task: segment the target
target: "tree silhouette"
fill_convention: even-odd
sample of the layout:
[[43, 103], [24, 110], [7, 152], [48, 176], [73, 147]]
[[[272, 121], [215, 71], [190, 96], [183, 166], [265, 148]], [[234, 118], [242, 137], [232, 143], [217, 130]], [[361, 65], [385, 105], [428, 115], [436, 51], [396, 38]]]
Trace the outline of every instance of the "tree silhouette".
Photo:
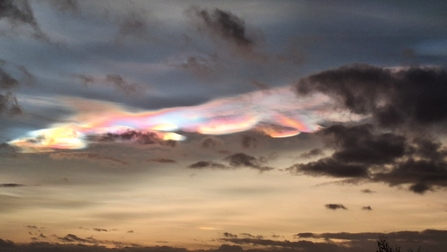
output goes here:
[[[401, 248], [395, 244], [394, 249], [390, 245], [386, 236], [380, 236], [377, 242], [378, 250], [377, 248], [376, 252], [401, 252]], [[417, 251], [415, 251], [411, 249], [408, 250], [408, 252], [421, 252], [421, 248], [419, 247]]]
[[402, 250], [396, 244], [394, 248], [394, 249], [390, 246], [386, 236], [380, 236], [378, 240], [377, 241], [378, 250], [377, 248], [376, 252], [399, 252]]

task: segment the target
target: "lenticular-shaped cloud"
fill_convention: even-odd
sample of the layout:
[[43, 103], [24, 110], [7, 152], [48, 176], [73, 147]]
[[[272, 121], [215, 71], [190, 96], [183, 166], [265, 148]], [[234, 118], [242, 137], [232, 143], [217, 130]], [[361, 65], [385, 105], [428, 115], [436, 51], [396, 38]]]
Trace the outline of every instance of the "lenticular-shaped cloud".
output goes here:
[[[294, 136], [302, 132], [312, 132], [320, 128], [318, 124], [327, 113], [330, 102], [327, 96], [319, 95], [298, 99], [289, 88], [282, 88], [266, 93], [260, 91], [234, 97], [218, 99], [198, 106], [171, 108], [153, 111], [138, 111], [129, 109], [116, 104], [79, 99], [64, 99], [65, 103], [75, 110], [75, 114], [67, 116], [64, 123], [57, 123], [46, 129], [30, 132], [28, 136], [10, 141], [9, 144], [22, 148], [47, 150], [54, 149], [77, 149], [86, 147], [91, 142], [102, 142], [107, 139], [118, 140], [136, 139], [135, 136], [153, 135], [164, 141], [180, 141], [186, 139], [180, 132], [192, 132], [209, 135], [216, 135], [227, 134], [251, 130], [256, 130], [272, 137], [287, 137]], [[250, 139], [250, 146], [255, 143]]]

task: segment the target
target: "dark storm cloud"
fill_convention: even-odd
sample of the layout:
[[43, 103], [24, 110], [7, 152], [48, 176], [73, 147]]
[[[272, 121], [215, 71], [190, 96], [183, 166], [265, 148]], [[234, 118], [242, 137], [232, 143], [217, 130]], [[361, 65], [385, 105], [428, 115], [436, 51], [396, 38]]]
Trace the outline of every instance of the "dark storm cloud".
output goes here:
[[441, 68], [415, 67], [404, 69], [388, 69], [366, 65], [347, 65], [336, 69], [324, 71], [314, 74], [302, 79], [297, 83], [296, 88], [298, 95], [306, 95], [316, 92], [320, 92], [332, 97], [343, 107], [357, 114], [371, 116], [381, 126], [390, 127], [405, 126], [428, 126], [432, 124], [445, 122], [447, 118], [447, 71]]
[[0, 3], [0, 20], [4, 19], [8, 20], [14, 30], [18, 25], [28, 25], [32, 28], [34, 32], [33, 36], [38, 39], [43, 39], [41, 40], [49, 41], [47, 34], [43, 33], [34, 16], [32, 8], [28, 0], [2, 0]]
[[327, 204], [324, 206], [328, 209], [333, 210], [342, 209], [347, 210], [347, 208], [342, 204]]
[[364, 206], [363, 205], [362, 210], [370, 211], [373, 209], [369, 206]]
[[11, 188], [16, 187], [21, 187], [26, 186], [22, 184], [12, 183], [1, 183], [0, 186], [1, 187]]
[[411, 183], [410, 190], [421, 194], [430, 190], [435, 190], [436, 186], [447, 187], [447, 151], [441, 143], [425, 138], [407, 136], [390, 133], [381, 133], [370, 124], [364, 124], [355, 126], [337, 125], [330, 126], [317, 133], [330, 148], [335, 149], [332, 155], [307, 164], [301, 163], [292, 166], [286, 169], [293, 173], [302, 173], [317, 176], [330, 176], [340, 178], [351, 178], [377, 182], [384, 182], [392, 186]]
[[273, 168], [265, 166], [262, 166], [260, 160], [253, 156], [248, 155], [244, 153], [237, 153], [226, 157], [225, 160], [228, 161], [230, 166], [238, 168], [243, 167], [247, 167], [261, 171], [261, 172], [266, 171], [272, 170]]

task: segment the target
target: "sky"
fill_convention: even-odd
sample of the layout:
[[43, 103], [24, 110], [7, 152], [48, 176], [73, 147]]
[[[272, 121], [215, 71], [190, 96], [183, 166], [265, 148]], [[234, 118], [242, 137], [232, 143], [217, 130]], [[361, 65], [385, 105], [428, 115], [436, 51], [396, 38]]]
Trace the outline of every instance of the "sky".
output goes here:
[[417, 1], [336, 1], [316, 0], [201, 1], [59, 0], [3, 0], [0, 7], [0, 251], [138, 251], [171, 252], [206, 251], [212, 252], [315, 251], [355, 252], [375, 251], [378, 238], [385, 235], [390, 243], [408, 249], [436, 252], [446, 251], [447, 242], [447, 3], [441, 0]]

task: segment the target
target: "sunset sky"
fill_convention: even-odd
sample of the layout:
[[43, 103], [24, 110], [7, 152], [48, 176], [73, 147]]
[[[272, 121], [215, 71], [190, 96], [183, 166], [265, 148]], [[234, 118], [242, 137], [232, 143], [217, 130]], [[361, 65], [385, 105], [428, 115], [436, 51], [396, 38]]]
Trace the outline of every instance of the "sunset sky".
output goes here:
[[279, 0], [239, 1], [47, 0], [0, 0], [0, 251], [126, 251], [181, 252], [197, 250], [226, 252], [259, 251], [319, 251], [352, 252], [375, 251], [377, 239], [383, 235], [404, 249], [421, 247], [422, 251], [443, 252], [447, 244], [447, 1], [379, 1]]

